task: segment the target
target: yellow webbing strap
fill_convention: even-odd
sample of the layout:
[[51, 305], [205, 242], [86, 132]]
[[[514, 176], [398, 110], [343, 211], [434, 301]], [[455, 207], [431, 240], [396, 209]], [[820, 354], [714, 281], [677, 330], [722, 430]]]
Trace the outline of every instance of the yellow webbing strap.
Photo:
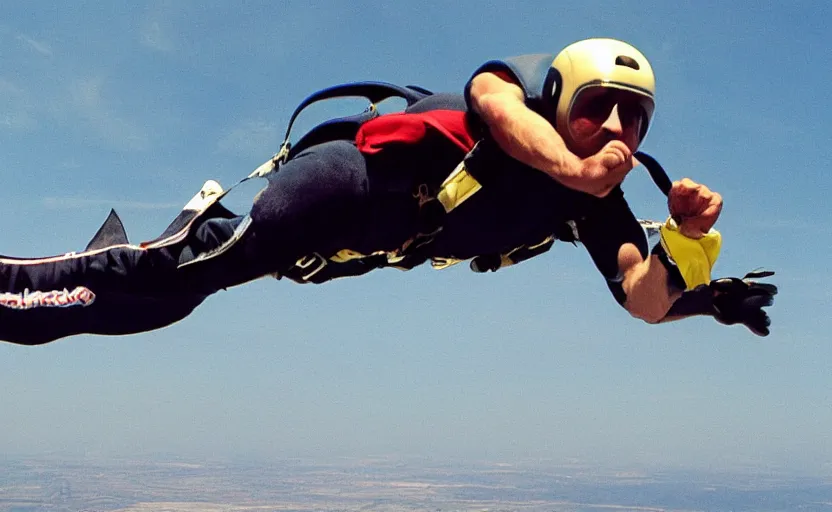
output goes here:
[[[456, 208], [482, 188], [481, 184], [468, 172], [463, 160], [442, 183], [435, 197], [442, 206], [446, 213]], [[335, 263], [344, 263], [352, 260], [366, 258], [368, 255], [349, 249], [343, 249], [327, 259]], [[432, 267], [439, 269], [446, 268], [462, 261], [454, 258], [433, 258]], [[386, 254], [389, 263], [393, 265], [405, 257], [396, 252], [376, 251], [372, 255]], [[418, 197], [420, 201], [420, 206], [431, 199], [426, 185], [422, 185], [419, 189]], [[313, 264], [302, 258], [298, 263], [308, 265]], [[410, 240], [404, 245], [406, 247], [414, 240]], [[320, 267], [313, 270], [320, 271]]]
[[349, 249], [343, 249], [339, 251], [334, 255], [330, 257], [329, 260], [338, 263], [344, 263], [351, 260], [360, 259], [367, 257], [368, 255]]
[[437, 198], [447, 213], [460, 205], [472, 195], [482, 188], [481, 184], [468, 172], [463, 160], [455, 169], [442, 184], [437, 194]]

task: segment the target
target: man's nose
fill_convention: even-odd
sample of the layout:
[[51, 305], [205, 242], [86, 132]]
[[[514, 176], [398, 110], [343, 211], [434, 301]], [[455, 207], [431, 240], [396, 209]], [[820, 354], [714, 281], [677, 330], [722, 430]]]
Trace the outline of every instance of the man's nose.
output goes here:
[[602, 125], [602, 129], [617, 136], [623, 135], [623, 125], [620, 118], [618, 110], [618, 104], [615, 104], [612, 109], [609, 116], [606, 120]]

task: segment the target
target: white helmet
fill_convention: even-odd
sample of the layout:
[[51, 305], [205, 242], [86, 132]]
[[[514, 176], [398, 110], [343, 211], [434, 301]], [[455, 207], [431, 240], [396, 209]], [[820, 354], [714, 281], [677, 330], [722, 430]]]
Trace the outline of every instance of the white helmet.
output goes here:
[[[632, 104], [637, 107], [640, 124], [638, 138], [639, 145], [648, 131], [655, 106], [655, 79], [651, 65], [643, 54], [630, 44], [618, 40], [605, 38], [593, 38], [576, 42], [566, 47], [557, 55], [552, 64], [555, 77], [552, 94], [549, 98], [550, 105], [544, 107], [548, 111], [550, 120], [568, 145], [574, 144], [575, 136], [571, 127], [571, 121], [576, 107], [585, 93], [602, 88], [608, 88], [632, 94]], [[556, 107], [552, 116], [552, 106]]]

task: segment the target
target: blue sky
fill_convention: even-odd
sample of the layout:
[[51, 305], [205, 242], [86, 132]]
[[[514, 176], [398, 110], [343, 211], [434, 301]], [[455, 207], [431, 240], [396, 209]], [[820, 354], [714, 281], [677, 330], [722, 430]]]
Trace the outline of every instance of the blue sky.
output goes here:
[[[828, 30], [832, 7], [820, 1], [749, 6], [744, 2], [520, 2], [498, 5], [471, 1], [399, 3], [312, 1], [210, 3], [184, 2], [82, 2], [60, 7], [19, 2], [4, 6], [0, 30], [0, 209], [3, 218], [0, 253], [19, 256], [47, 255], [82, 248], [113, 206], [120, 213], [134, 242], [156, 236], [207, 178], [230, 185], [275, 152], [291, 111], [305, 95], [334, 83], [366, 79], [419, 84], [434, 90], [459, 91], [473, 70], [485, 60], [524, 53], [555, 52], [574, 40], [596, 35], [627, 39], [648, 54], [658, 76], [658, 113], [645, 146], [675, 177], [690, 176], [723, 193], [726, 203], [719, 226], [726, 241], [715, 274], [736, 275], [762, 265], [776, 270], [781, 293], [773, 310], [773, 334], [764, 340], [703, 318], [654, 327], [633, 320], [615, 304], [583, 249], [564, 245], [539, 258], [496, 274], [475, 275], [465, 265], [447, 270], [384, 271], [319, 287], [265, 280], [219, 294], [178, 325], [157, 332], [118, 338], [82, 336], [35, 348], [0, 345], [0, 453], [32, 455], [57, 452], [91, 456], [143, 456], [160, 452], [190, 457], [366, 456], [383, 454], [499, 460], [576, 458], [601, 464], [647, 464], [715, 467], [776, 464], [822, 472], [832, 460], [832, 386], [828, 373], [831, 294], [822, 276], [832, 244], [828, 150], [832, 128], [826, 89], [832, 78]], [[664, 218], [663, 199], [642, 173], [633, 172], [624, 189], [641, 217]], [[301, 131], [327, 115], [357, 106], [347, 103], [314, 109], [298, 126]], [[259, 183], [229, 198], [229, 206], [244, 212]]]

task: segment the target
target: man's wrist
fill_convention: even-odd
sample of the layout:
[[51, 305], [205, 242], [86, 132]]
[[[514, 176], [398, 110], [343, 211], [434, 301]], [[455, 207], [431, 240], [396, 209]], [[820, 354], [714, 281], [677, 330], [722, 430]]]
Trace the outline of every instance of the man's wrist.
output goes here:
[[699, 228], [692, 228], [689, 223], [682, 219], [680, 219], [675, 216], [671, 216], [671, 218], [675, 223], [679, 232], [688, 238], [695, 240], [698, 240], [704, 237], [707, 233], [702, 232]]
[[701, 285], [693, 289], [683, 292], [681, 296], [672, 304], [666, 316], [668, 320], [676, 318], [695, 316], [715, 316], [713, 291], [706, 285]]

